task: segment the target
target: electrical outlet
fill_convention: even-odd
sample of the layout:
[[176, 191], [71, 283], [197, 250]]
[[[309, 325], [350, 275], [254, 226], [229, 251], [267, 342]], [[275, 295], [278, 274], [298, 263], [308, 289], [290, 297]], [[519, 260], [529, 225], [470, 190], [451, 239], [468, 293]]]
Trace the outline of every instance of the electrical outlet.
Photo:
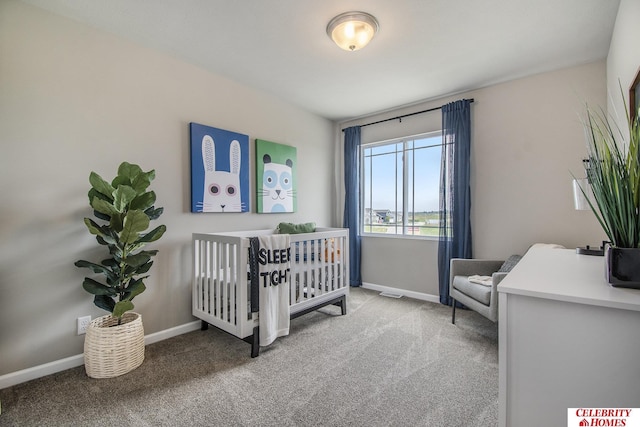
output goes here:
[[87, 334], [86, 333], [86, 331], [91, 321], [91, 316], [83, 316], [85, 317], [81, 317], [77, 318], [77, 335]]

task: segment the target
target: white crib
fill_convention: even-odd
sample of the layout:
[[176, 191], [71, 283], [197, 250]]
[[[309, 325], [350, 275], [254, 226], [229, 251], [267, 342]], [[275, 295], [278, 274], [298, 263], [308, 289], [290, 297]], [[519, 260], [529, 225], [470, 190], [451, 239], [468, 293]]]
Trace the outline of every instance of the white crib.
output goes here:
[[[193, 315], [202, 320], [202, 329], [206, 330], [210, 324], [252, 344], [251, 357], [257, 357], [259, 353], [259, 340], [258, 313], [251, 313], [251, 295], [249, 275], [249, 256], [250, 238], [274, 233], [273, 229], [223, 233], [194, 233], [192, 238], [194, 246], [194, 276], [192, 293]], [[329, 304], [340, 305], [342, 314], [346, 314], [346, 297], [349, 292], [349, 237], [347, 229], [329, 228], [317, 228], [314, 233], [290, 234], [291, 249], [290, 314], [292, 319]]]

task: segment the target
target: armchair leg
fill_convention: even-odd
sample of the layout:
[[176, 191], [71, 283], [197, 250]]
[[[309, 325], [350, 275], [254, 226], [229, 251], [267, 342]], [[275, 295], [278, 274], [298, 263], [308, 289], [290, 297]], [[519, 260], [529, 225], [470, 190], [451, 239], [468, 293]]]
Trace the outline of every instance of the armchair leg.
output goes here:
[[455, 317], [456, 303], [455, 299], [452, 298], [452, 324], [455, 324]]

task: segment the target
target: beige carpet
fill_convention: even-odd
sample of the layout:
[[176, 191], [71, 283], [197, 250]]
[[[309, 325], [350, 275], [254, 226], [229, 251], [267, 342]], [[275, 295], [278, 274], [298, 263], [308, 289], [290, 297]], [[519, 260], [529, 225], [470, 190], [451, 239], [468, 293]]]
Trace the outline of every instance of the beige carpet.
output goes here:
[[352, 288], [348, 301], [348, 315], [340, 316], [340, 308], [331, 306], [293, 320], [290, 335], [261, 350], [259, 358], [250, 359], [250, 345], [215, 328], [190, 333], [147, 346], [145, 362], [139, 368], [121, 377], [100, 380], [88, 378], [81, 367], [1, 390], [2, 411], [0, 426], [360, 426], [496, 426], [498, 411], [498, 371], [497, 326], [473, 312], [459, 309], [456, 314], [457, 325], [450, 324], [450, 309], [441, 305], [404, 298], [396, 299], [379, 296], [377, 292]]

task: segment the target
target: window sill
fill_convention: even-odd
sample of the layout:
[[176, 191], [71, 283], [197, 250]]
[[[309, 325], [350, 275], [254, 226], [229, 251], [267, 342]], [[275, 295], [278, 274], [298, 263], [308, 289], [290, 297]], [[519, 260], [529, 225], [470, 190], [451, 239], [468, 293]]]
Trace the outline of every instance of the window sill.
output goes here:
[[439, 236], [426, 236], [404, 235], [394, 234], [372, 233], [363, 234], [359, 235], [364, 238], [378, 238], [397, 239], [414, 240], [418, 240], [435, 241], [435, 242], [439, 241]]

